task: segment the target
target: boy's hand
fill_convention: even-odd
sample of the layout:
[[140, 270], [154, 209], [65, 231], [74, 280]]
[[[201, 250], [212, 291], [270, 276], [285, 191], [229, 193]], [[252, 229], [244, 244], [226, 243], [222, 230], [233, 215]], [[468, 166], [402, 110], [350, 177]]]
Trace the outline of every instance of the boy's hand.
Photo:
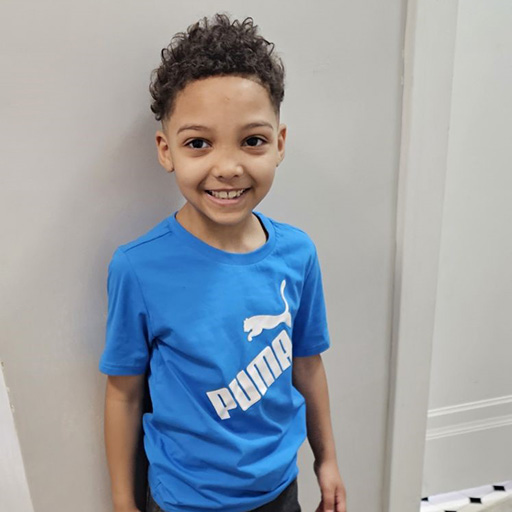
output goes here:
[[315, 512], [347, 512], [346, 507], [346, 490], [337, 465], [336, 461], [332, 460], [320, 463], [314, 462], [314, 471], [317, 477], [322, 496], [321, 501]]

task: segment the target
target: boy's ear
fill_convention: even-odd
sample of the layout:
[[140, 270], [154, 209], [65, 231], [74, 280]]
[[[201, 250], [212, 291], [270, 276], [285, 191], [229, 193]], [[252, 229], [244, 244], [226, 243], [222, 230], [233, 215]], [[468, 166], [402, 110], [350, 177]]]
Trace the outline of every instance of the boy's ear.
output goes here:
[[287, 130], [287, 126], [284, 124], [280, 124], [278, 130], [277, 142], [277, 146], [279, 157], [279, 158], [276, 165], [280, 164], [284, 158], [285, 154], [285, 145]]
[[155, 137], [156, 146], [157, 146], [158, 159], [161, 165], [169, 172], [173, 172], [174, 168], [172, 158], [170, 151], [169, 145], [166, 134], [162, 130], [157, 130]]

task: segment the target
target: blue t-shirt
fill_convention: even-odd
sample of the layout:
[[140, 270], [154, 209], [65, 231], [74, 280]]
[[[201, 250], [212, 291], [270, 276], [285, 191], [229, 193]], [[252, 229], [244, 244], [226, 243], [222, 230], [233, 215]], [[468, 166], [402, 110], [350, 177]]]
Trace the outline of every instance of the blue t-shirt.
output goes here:
[[148, 480], [154, 499], [165, 512], [242, 512], [254, 509], [275, 499], [298, 476], [297, 452], [306, 438], [305, 399], [292, 384], [292, 357], [313, 355], [325, 351], [330, 345], [320, 268], [316, 248], [310, 237], [301, 229], [272, 219], [259, 212], [253, 211], [267, 233], [267, 243], [250, 253], [230, 253], [211, 246], [189, 232], [177, 221], [175, 212], [139, 238], [116, 248], [108, 268], [108, 311], [105, 348], [99, 363], [99, 371], [109, 375], [133, 375], [148, 372], [148, 384], [154, 412], [143, 414], [144, 446], [149, 463]]

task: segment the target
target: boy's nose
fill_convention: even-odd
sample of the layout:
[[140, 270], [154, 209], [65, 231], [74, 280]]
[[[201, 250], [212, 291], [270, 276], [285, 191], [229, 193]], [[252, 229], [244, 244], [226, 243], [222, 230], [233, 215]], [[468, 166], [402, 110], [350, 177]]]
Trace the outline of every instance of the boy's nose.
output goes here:
[[224, 178], [228, 179], [239, 175], [243, 173], [243, 168], [241, 164], [237, 161], [232, 158], [224, 158], [224, 159], [217, 161], [213, 167], [212, 172], [217, 178]]

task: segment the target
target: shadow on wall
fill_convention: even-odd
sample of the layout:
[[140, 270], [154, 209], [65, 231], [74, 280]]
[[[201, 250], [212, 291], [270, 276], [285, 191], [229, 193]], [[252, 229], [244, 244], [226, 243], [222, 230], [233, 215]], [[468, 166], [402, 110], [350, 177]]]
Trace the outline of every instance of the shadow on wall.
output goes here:
[[[135, 466], [135, 499], [137, 507], [141, 512], [146, 512], [146, 500], [148, 488], [148, 483], [147, 474], [149, 463], [145, 452], [143, 443], [144, 437], [143, 429], [141, 424], [140, 432], [137, 447]], [[148, 376], [146, 372], [145, 385], [145, 389], [143, 403], [143, 409], [142, 414], [148, 412], [152, 412], [153, 408], [150, 396], [148, 382]]]

